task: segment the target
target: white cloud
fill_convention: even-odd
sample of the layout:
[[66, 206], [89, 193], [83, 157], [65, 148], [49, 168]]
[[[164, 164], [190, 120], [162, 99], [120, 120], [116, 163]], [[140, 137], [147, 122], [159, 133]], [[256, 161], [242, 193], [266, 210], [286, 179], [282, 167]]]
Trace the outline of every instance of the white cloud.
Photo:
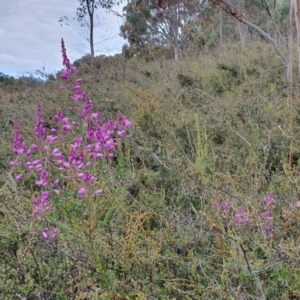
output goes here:
[[[46, 71], [50, 73], [61, 69], [61, 56], [60, 41], [62, 37], [64, 38], [69, 58], [74, 60], [89, 52], [88, 42], [69, 26], [64, 25], [63, 28], [58, 21], [61, 16], [67, 16], [71, 21], [76, 15], [76, 9], [78, 6], [78, 2], [74, 0], [53, 0], [49, 1], [41, 0], [16, 0], [12, 1], [0, 0], [0, 17], [1, 21], [0, 26], [0, 72], [6, 73], [3, 70], [12, 74], [17, 74], [21, 75], [27, 72], [34, 73], [36, 69], [41, 69], [45, 67]], [[104, 53], [107, 54], [112, 54], [120, 52], [125, 41], [119, 37], [119, 28], [122, 22], [114, 14], [105, 12], [102, 8], [96, 10], [98, 18], [100, 22], [100, 27], [96, 27], [94, 37], [96, 54]], [[114, 8], [120, 13], [123, 11], [121, 7]], [[79, 28], [78, 23], [74, 21], [74, 24]]]

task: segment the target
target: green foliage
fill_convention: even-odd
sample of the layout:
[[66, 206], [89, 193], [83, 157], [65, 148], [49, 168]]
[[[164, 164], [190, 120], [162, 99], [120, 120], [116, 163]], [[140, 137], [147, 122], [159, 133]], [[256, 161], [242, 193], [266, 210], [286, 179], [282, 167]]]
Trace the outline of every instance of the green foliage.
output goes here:
[[192, 0], [186, 1], [161, 1], [161, 3], [154, 1], [133, 0], [128, 2], [123, 9], [126, 22], [120, 27], [122, 36], [128, 41], [129, 45], [123, 48], [123, 52], [127, 58], [136, 55], [144, 57], [158, 57], [159, 52], [153, 51], [157, 46], [173, 52], [172, 58], [178, 59], [179, 51], [187, 47], [188, 40], [193, 39], [193, 34], [199, 27], [197, 23], [197, 19], [204, 9], [203, 1], [196, 1]]

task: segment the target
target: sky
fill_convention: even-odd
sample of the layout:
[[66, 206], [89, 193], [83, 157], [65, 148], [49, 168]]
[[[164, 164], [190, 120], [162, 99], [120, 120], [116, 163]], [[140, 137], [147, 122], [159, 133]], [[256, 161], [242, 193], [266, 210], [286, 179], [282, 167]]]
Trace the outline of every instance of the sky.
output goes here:
[[[89, 46], [88, 42], [84, 37], [88, 35], [88, 29], [80, 27], [80, 23], [75, 19], [78, 0], [0, 0], [0, 72], [13, 76], [24, 76], [35, 75], [37, 69], [50, 74], [62, 70], [61, 45], [61, 38], [64, 39], [68, 57], [71, 62], [89, 53]], [[95, 12], [96, 14], [94, 38], [95, 46], [95, 54], [113, 55], [121, 52], [122, 46], [127, 42], [119, 36], [119, 29], [123, 21], [111, 12], [109, 14], [105, 9], [99, 8]], [[63, 15], [69, 18], [69, 25], [64, 24], [58, 22]], [[117, 6], [112, 9], [122, 14], [122, 7]]]

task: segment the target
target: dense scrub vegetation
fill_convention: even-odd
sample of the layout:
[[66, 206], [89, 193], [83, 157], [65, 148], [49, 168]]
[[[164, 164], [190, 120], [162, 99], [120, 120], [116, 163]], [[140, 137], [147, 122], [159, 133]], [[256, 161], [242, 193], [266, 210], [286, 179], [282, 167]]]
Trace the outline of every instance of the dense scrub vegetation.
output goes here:
[[[103, 189], [103, 203], [108, 206], [114, 201], [109, 219], [105, 221], [103, 211], [96, 211], [98, 203], [92, 202], [91, 210], [102, 219], [90, 241], [86, 216], [80, 214], [82, 199], [75, 197], [68, 227], [63, 218], [66, 199], [57, 203], [57, 215], [49, 217], [48, 221], [54, 223], [59, 219], [61, 232], [55, 239], [43, 240], [35, 219], [32, 215], [32, 197], [36, 189], [30, 181], [14, 182], [15, 173], [7, 166], [12, 159], [13, 117], [17, 116], [23, 136], [34, 141], [32, 130], [35, 123], [36, 100], [41, 103], [47, 128], [55, 125], [54, 114], [62, 107], [68, 108], [64, 91], [59, 91], [60, 80], [51, 80], [43, 84], [27, 82], [17, 85], [0, 85], [1, 113], [0, 124], [2, 133], [0, 152], [1, 181], [0, 200], [0, 296], [4, 299], [300, 299], [299, 266], [299, 233], [300, 210], [297, 206], [299, 197], [300, 145], [299, 133], [300, 121], [299, 83], [294, 82], [292, 88], [286, 84], [286, 75], [279, 59], [270, 47], [263, 42], [256, 42], [244, 51], [237, 45], [225, 46], [177, 61], [161, 59], [147, 60], [140, 58], [126, 59], [122, 56], [95, 58], [93, 74], [85, 59], [76, 62], [79, 76], [84, 78], [84, 87], [105, 120], [112, 118], [120, 111], [133, 123], [129, 137], [124, 140], [113, 161], [97, 170]], [[131, 185], [119, 185], [120, 178], [132, 181]], [[266, 225], [272, 228], [271, 233], [266, 230]], [[292, 161], [288, 160], [292, 148]], [[270, 218], [266, 222], [266, 210]], [[272, 198], [272, 207], [267, 203]]]

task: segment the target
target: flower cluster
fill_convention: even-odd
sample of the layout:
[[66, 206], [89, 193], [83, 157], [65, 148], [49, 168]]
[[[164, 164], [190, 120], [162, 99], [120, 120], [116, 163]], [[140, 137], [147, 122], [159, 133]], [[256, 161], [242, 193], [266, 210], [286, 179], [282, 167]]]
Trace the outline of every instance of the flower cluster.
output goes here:
[[225, 202], [220, 203], [220, 204], [216, 202], [213, 204], [214, 208], [225, 214], [229, 214], [230, 209], [229, 204], [227, 201]]
[[[54, 118], [56, 122], [56, 126], [47, 131], [44, 125], [40, 103], [37, 107], [37, 121], [33, 131], [37, 142], [28, 149], [21, 135], [17, 121], [14, 125], [14, 130], [15, 134], [13, 151], [17, 158], [15, 161], [9, 162], [11, 167], [23, 166], [23, 172], [14, 177], [17, 181], [21, 180], [25, 174], [35, 178], [35, 185], [39, 187], [40, 192], [40, 196], [34, 198], [33, 201], [34, 208], [33, 213], [38, 220], [42, 220], [51, 210], [51, 193], [60, 194], [68, 185], [64, 180], [72, 180], [75, 184], [78, 196], [102, 195], [103, 190], [96, 187], [97, 178], [90, 173], [91, 166], [99, 159], [112, 159], [116, 148], [121, 140], [127, 133], [128, 128], [132, 125], [120, 112], [116, 121], [113, 120], [103, 123], [99, 112], [93, 111], [93, 102], [83, 90], [81, 86], [82, 78], [75, 80], [75, 87], [71, 89], [72, 110], [74, 113], [73, 120], [65, 114], [62, 110], [58, 110]], [[71, 75], [77, 70], [71, 65], [67, 55], [63, 40], [62, 41], [63, 64], [66, 68], [61, 73], [61, 78], [66, 81], [71, 82]], [[46, 239], [55, 237], [59, 232], [58, 228], [50, 229], [46, 227], [41, 235]], [[31, 161], [29, 158], [33, 154], [39, 158]]]
[[271, 212], [274, 208], [275, 210], [275, 206], [273, 205], [274, 199], [272, 194], [269, 194], [268, 196], [263, 199], [265, 205], [264, 207], [264, 211], [262, 215], [264, 221], [261, 225], [263, 229], [265, 234], [269, 237], [273, 237], [274, 231], [274, 229], [271, 223], [273, 219]]
[[236, 210], [238, 211], [234, 214], [232, 224], [236, 226], [237, 227], [246, 227], [249, 223], [250, 219], [249, 218], [249, 213], [241, 207], [240, 207]]
[[[249, 218], [249, 213], [246, 211], [241, 207], [239, 207], [236, 212], [233, 216], [233, 220], [229, 223], [232, 225], [238, 227], [246, 227], [249, 223], [250, 219]], [[218, 203], [214, 203], [213, 206], [219, 213], [221, 213], [225, 215], [229, 215], [230, 211], [230, 207], [229, 202], [225, 201], [225, 202]]]
[[[272, 210], [275, 209], [274, 203], [274, 199], [272, 194], [267, 195], [263, 200], [264, 204], [264, 210], [262, 214], [263, 221], [260, 225], [264, 233], [267, 237], [272, 238], [274, 233], [274, 229], [271, 223], [272, 223], [273, 218], [272, 214]], [[250, 217], [249, 212], [242, 207], [238, 207], [233, 216], [229, 224], [234, 226], [238, 228], [250, 226]], [[230, 215], [230, 206], [228, 202], [222, 202], [220, 203], [213, 203], [213, 207], [217, 210], [219, 214], [226, 215]]]
[[72, 74], [76, 71], [76, 67], [72, 66], [67, 56], [66, 51], [66, 50], [63, 39], [61, 41], [62, 52], [63, 60], [63, 64], [66, 68], [66, 69], [61, 71], [61, 77], [63, 80], [67, 80], [70, 76]]
[[25, 142], [24, 142], [20, 132], [19, 126], [17, 122], [15, 120], [14, 125], [14, 131], [15, 135], [14, 138], [13, 151], [15, 155], [21, 155], [24, 153], [25, 153], [27, 147]]
[[45, 138], [46, 138], [46, 128], [44, 126], [43, 122], [43, 118], [40, 104], [38, 104], [37, 109], [37, 114], [36, 112], [37, 120], [36, 124], [34, 128], [34, 133], [37, 140], [41, 140]]

